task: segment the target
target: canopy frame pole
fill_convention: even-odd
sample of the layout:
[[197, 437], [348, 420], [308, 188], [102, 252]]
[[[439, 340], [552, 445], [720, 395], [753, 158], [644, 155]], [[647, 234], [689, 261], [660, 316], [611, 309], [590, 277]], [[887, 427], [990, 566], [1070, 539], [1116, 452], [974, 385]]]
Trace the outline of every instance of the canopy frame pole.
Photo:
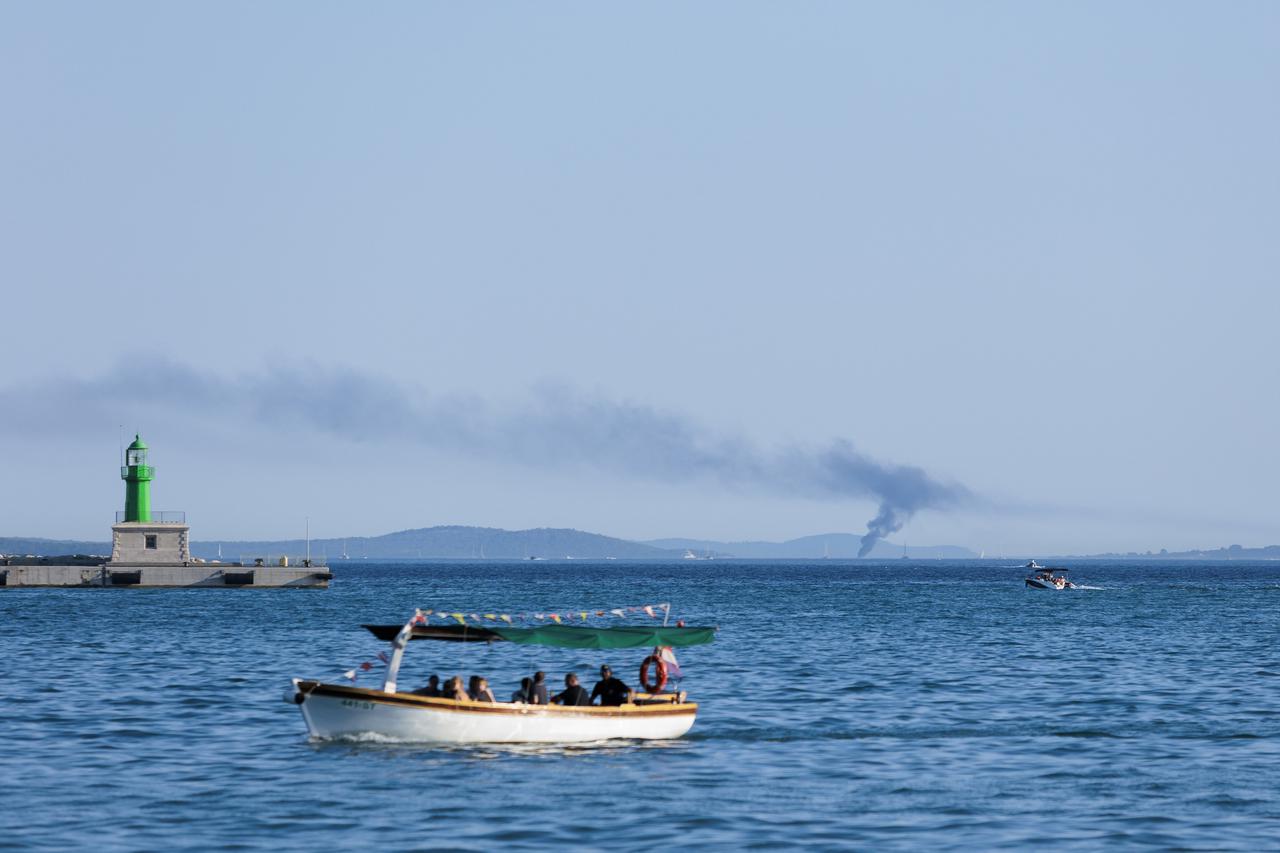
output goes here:
[[396, 680], [405, 649], [412, 635], [414, 626], [421, 618], [421, 614], [416, 614], [413, 618], [405, 624], [392, 642], [392, 653], [387, 664], [382, 690], [386, 693], [395, 694], [397, 685]]

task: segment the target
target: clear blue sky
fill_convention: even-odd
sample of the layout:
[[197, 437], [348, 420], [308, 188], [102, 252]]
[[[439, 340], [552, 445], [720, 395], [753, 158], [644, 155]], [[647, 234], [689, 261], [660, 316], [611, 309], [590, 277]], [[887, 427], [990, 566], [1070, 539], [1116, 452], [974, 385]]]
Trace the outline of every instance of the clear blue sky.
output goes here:
[[[144, 431], [160, 469], [155, 504], [188, 510], [197, 539], [299, 534], [307, 514], [317, 535], [350, 535], [442, 523], [579, 527], [625, 536], [783, 537], [835, 530], [862, 533], [877, 503], [603, 465], [572, 438], [530, 440], [520, 425], [568, 395], [567, 421], [614, 403], [650, 408], [706, 435], [770, 450], [843, 439], [884, 463], [915, 465], [978, 496], [956, 507], [918, 512], [896, 539], [1000, 551], [1082, 551], [1277, 543], [1277, 328], [1280, 318], [1280, 5], [1273, 3], [604, 4], [8, 3], [0, 13], [0, 217], [4, 342], [0, 387], [8, 459], [0, 535], [103, 536], [123, 493], [115, 471], [119, 424]], [[452, 404], [504, 412], [484, 440], [437, 440]], [[402, 394], [435, 413], [408, 433], [390, 429]], [[265, 402], [261, 377], [298, 394]]]

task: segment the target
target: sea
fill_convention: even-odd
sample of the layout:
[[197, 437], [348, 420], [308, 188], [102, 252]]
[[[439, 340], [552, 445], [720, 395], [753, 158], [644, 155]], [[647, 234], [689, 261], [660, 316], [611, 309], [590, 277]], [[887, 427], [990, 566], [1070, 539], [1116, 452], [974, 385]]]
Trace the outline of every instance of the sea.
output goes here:
[[[1280, 563], [1079, 562], [1067, 564], [1081, 590], [1031, 591], [1015, 561], [675, 561], [376, 562], [337, 562], [329, 590], [0, 590], [0, 850], [263, 851], [580, 848], [597, 850], [810, 848], [872, 850], [1260, 850], [1280, 847]], [[282, 698], [294, 675], [338, 681], [355, 668], [362, 686], [380, 685], [379, 644], [361, 623], [402, 623], [418, 608], [470, 614], [590, 613], [593, 624], [661, 621], [640, 611], [602, 619], [594, 611], [669, 603], [671, 620], [720, 628], [713, 644], [679, 650], [682, 688], [701, 704], [697, 724], [682, 740], [582, 747], [438, 746], [367, 741], [312, 742], [298, 710]], [[485, 674], [501, 697], [535, 669], [591, 675], [604, 662], [633, 684], [643, 653], [419, 642], [410, 645], [400, 684], [414, 686], [431, 674]]]

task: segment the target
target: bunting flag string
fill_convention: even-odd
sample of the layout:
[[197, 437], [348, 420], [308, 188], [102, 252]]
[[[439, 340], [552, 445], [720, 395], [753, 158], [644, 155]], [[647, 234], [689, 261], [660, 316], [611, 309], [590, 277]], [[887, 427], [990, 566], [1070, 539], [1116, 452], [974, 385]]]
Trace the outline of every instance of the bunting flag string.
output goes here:
[[610, 617], [625, 618], [630, 615], [642, 614], [652, 619], [669, 617], [671, 604], [663, 603], [636, 605], [606, 609], [584, 609], [549, 612], [509, 613], [488, 612], [484, 613], [455, 611], [444, 609], [419, 609], [413, 619], [413, 624], [431, 624], [432, 617], [446, 623], [451, 620], [458, 625], [495, 623], [500, 622], [508, 625], [552, 622], [556, 624], [585, 624], [594, 619], [602, 619]]
[[[376, 666], [385, 666], [389, 664], [390, 659], [386, 652], [378, 652], [374, 660], [365, 661], [361, 663], [354, 668], [343, 673], [343, 676], [354, 683], [358, 678], [361, 673], [366, 673], [370, 671]], [[415, 623], [418, 618], [415, 616]]]

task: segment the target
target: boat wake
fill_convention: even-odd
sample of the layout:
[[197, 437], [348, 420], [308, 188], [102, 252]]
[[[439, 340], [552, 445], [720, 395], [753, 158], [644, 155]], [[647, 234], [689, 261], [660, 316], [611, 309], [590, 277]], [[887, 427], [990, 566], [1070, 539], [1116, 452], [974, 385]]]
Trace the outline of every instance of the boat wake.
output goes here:
[[373, 732], [361, 732], [359, 733], [347, 733], [331, 736], [310, 736], [308, 739], [310, 743], [318, 745], [331, 744], [363, 744], [398, 745], [420, 743], [409, 739], [404, 739], [385, 735]]

